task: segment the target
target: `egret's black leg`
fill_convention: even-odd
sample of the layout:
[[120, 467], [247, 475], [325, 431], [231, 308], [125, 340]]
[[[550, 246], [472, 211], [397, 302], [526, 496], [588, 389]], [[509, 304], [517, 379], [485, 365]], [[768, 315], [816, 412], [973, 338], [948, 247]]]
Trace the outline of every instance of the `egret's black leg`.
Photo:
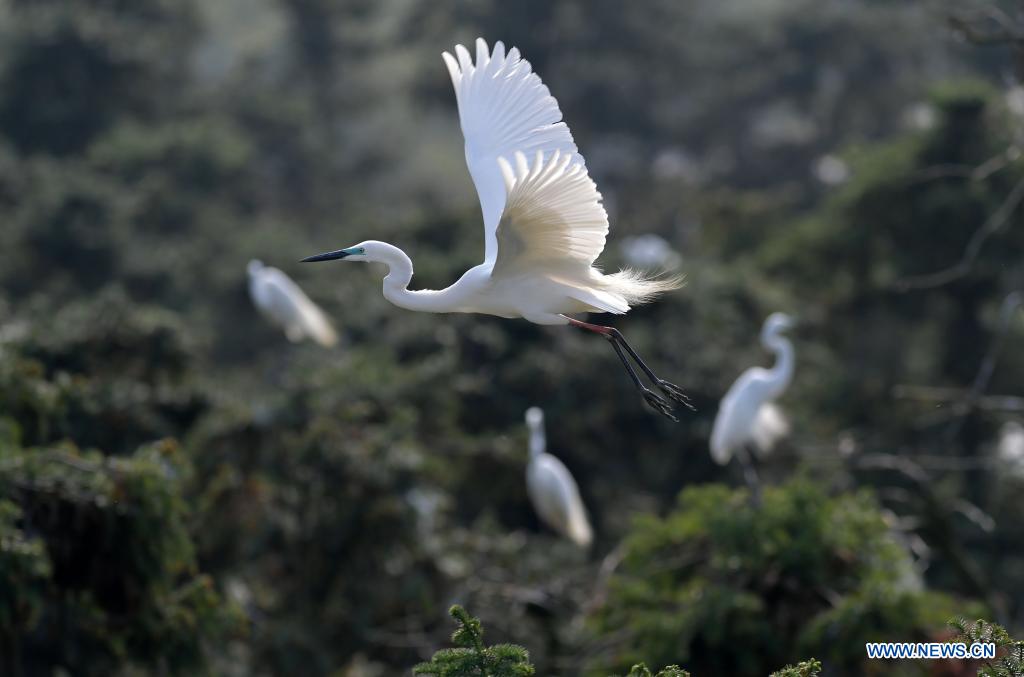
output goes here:
[[636, 387], [641, 393], [646, 403], [660, 413], [674, 421], [679, 421], [672, 412], [672, 404], [643, 385], [622, 349], [624, 348], [656, 386], [661, 389], [674, 400], [692, 409], [690, 402], [678, 387], [657, 377], [649, 367], [645, 364], [617, 330], [611, 327], [587, 323], [571, 318], [566, 318], [572, 326], [578, 327], [601, 335], [609, 341]]
[[743, 445], [736, 450], [735, 455], [740, 464], [743, 474], [744, 480], [748, 487], [750, 493], [751, 503], [756, 506], [760, 506], [761, 502], [761, 485], [759, 477], [754, 464], [753, 457], [747, 445]]
[[611, 332], [616, 341], [621, 344], [641, 369], [655, 385], [673, 400], [683, 405], [693, 411], [697, 411], [689, 397], [676, 385], [657, 376], [646, 364], [629, 344], [618, 330], [612, 328]]
[[619, 358], [637, 389], [639, 390], [647, 404], [666, 417], [670, 419], [674, 422], [679, 422], [673, 413], [672, 404], [643, 385], [635, 371], [629, 363], [625, 355], [616, 340], [610, 336], [606, 336]]

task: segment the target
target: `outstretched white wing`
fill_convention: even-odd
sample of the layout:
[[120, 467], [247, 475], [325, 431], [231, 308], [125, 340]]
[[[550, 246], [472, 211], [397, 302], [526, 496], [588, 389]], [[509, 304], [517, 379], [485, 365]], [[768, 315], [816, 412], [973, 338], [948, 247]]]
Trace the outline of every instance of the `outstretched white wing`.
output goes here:
[[498, 157], [510, 158], [517, 152], [533, 154], [540, 150], [546, 158], [558, 152], [580, 166], [584, 164], [556, 101], [538, 75], [532, 72], [530, 63], [522, 59], [514, 46], [507, 54], [500, 40], [489, 55], [486, 41], [479, 37], [476, 42], [476, 63], [463, 45], [456, 45], [454, 57], [446, 51], [443, 56], [451, 76], [457, 99], [461, 126], [465, 139], [465, 158], [481, 203], [485, 228], [485, 263], [493, 263], [499, 254], [495, 233], [505, 205], [506, 189], [498, 163]]
[[576, 265], [583, 269], [591, 266], [603, 250], [609, 227], [606, 211], [601, 203], [601, 196], [584, 166], [573, 161], [573, 155], [564, 155], [556, 151], [547, 159], [538, 150], [531, 167], [523, 153], [516, 153], [514, 166], [504, 158], [498, 159], [508, 197], [496, 234], [498, 252], [492, 275], [506, 275], [542, 262], [556, 262], [561, 267]]

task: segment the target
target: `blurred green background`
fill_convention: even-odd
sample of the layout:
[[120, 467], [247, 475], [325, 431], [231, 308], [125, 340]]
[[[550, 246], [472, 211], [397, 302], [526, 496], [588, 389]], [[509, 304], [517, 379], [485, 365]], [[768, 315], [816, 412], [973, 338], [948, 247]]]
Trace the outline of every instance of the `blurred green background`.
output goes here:
[[[813, 654], [831, 675], [962, 674], [963, 666], [865, 661], [864, 641], [942, 640], [951, 614], [985, 615], [1019, 632], [1024, 625], [1024, 460], [998, 454], [1001, 432], [1024, 417], [1024, 317], [1011, 294], [1024, 288], [1024, 107], [1021, 2], [862, 0], [527, 1], [293, 0], [0, 0], [0, 675], [327, 675], [361, 677], [404, 674], [448, 640], [447, 606], [459, 602], [484, 622], [489, 640], [524, 644], [542, 675], [599, 675], [676, 662], [699, 675], [759, 675]], [[601, 264], [609, 271], [628, 263], [627, 238], [657, 233], [676, 251], [688, 286], [615, 322], [657, 370], [692, 393], [699, 411], [672, 425], [644, 408], [605, 342], [578, 332], [483, 316], [414, 314], [384, 301], [377, 267], [297, 264], [303, 256], [373, 238], [402, 246], [415, 260], [414, 286], [442, 288], [483, 258], [479, 207], [464, 162], [454, 98], [440, 52], [479, 37], [519, 47], [555, 95], [607, 205], [613, 228]], [[776, 310], [799, 314], [796, 379], [782, 402], [794, 432], [760, 468], [769, 488], [762, 509], [750, 508], [738, 469], [713, 465], [706, 450], [718, 400], [743, 369], [770, 361], [756, 341], [763, 317]], [[596, 529], [595, 547], [583, 552], [541, 526], [526, 497], [524, 409], [533, 404], [547, 412], [548, 448], [572, 469]], [[245, 264], [252, 257], [285, 270], [327, 311], [342, 337], [338, 347], [292, 344], [257, 314], [248, 297]]]

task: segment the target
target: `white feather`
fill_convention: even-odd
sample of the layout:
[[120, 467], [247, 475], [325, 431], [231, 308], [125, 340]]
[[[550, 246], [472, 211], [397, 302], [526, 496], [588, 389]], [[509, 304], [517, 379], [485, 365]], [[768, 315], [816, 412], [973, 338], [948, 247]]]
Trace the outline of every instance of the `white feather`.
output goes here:
[[751, 437], [756, 451], [762, 456], [766, 455], [774, 448], [778, 441], [789, 433], [789, 423], [781, 408], [772, 402], [768, 402], [761, 406], [755, 419], [751, 433]]
[[506, 55], [503, 43], [497, 42], [489, 55], [487, 44], [481, 37], [476, 40], [476, 63], [463, 45], [456, 45], [454, 57], [446, 51], [443, 56], [454, 86], [465, 144], [466, 162], [481, 202], [485, 232], [485, 262], [493, 263], [499, 253], [495, 234], [505, 203], [506, 189], [498, 163], [498, 157], [512, 158], [516, 151], [532, 155], [539, 150], [546, 157], [557, 151], [568, 157], [573, 164], [584, 164], [557, 103], [528, 61], [520, 58], [518, 49], [512, 48]]
[[512, 281], [530, 275], [543, 277], [564, 286], [566, 295], [584, 304], [583, 310], [621, 314], [627, 312], [631, 306], [648, 300], [656, 294], [680, 287], [680, 277], [652, 279], [636, 271], [626, 270], [610, 275], [603, 274], [592, 266], [604, 248], [609, 228], [608, 218], [596, 186], [583, 165], [574, 163], [572, 157], [555, 151], [546, 158], [539, 150], [531, 163], [523, 153], [516, 152], [513, 157], [515, 165], [503, 157], [497, 158], [509, 196], [497, 230], [498, 253], [491, 272], [491, 278], [499, 282]]
[[601, 203], [601, 196], [583, 165], [571, 163], [572, 158], [555, 151], [546, 161], [538, 150], [531, 167], [523, 153], [514, 153], [515, 170], [504, 156], [497, 159], [504, 177], [508, 198], [497, 230], [498, 254], [492, 275], [510, 274], [557, 258], [563, 266], [577, 264], [583, 272], [590, 268], [602, 251], [609, 228], [607, 215]]

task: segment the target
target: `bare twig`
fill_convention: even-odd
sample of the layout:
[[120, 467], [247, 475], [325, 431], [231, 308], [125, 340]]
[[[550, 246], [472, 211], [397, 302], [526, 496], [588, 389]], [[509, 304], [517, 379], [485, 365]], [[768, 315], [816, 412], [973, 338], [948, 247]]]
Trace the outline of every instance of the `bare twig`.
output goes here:
[[994, 531], [996, 525], [995, 520], [978, 506], [964, 499], [957, 499], [953, 504], [953, 508], [983, 531], [987, 533]]
[[972, 236], [967, 245], [960, 260], [947, 268], [933, 273], [906, 277], [896, 283], [895, 287], [902, 291], [932, 288], [946, 284], [965, 277], [970, 271], [982, 248], [987, 240], [1003, 228], [1024, 200], [1024, 177], [1022, 177], [999, 206]]
[[951, 507], [936, 494], [930, 474], [921, 465], [906, 457], [889, 454], [871, 454], [859, 457], [855, 465], [863, 469], [883, 469], [898, 472], [916, 485], [918, 495], [924, 502], [926, 512], [931, 517], [926, 521], [933, 533], [933, 541], [938, 541], [943, 553], [970, 591], [985, 600], [1001, 617], [1005, 616], [1005, 606], [987, 584], [987, 579], [956, 537], [952, 524], [950, 507], [962, 514], [969, 513], [973, 523], [982, 514], [981, 522], [986, 523], [984, 517], [992, 518], [967, 501]]
[[978, 165], [956, 164], [937, 164], [922, 169], [911, 175], [910, 180], [911, 184], [924, 183], [945, 178], [960, 178], [975, 182], [983, 181], [1011, 164], [1021, 157], [1023, 151], [1016, 145], [1011, 145]]
[[625, 541], [623, 541], [604, 557], [599, 568], [596, 582], [590, 598], [584, 606], [584, 614], [589, 615], [604, 605], [606, 601], [608, 583], [615, 572], [625, 557], [626, 551]]
[[[897, 384], [891, 391], [893, 398], [943, 404], [949, 403], [956, 414], [962, 415], [962, 403], [969, 391], [963, 388], [925, 386], [909, 384]], [[1024, 397], [1005, 395], [983, 395], [975, 398], [975, 408], [988, 411], [1003, 412], [1024, 412]]]
[[[1000, 7], [990, 5], [973, 11], [963, 12], [949, 17], [949, 22], [952, 28], [961, 34], [968, 41], [978, 45], [990, 45], [1011, 44], [1024, 45], [1024, 27], [1007, 14]], [[978, 25], [984, 22], [995, 25], [991, 30], [986, 30]]]
[[965, 417], [973, 411], [990, 381], [996, 365], [1005, 336], [1009, 329], [1011, 320], [1015, 312], [1024, 302], [1024, 295], [1019, 291], [1014, 291], [1007, 295], [1003, 300], [1000, 311], [999, 323], [995, 334], [975, 376], [974, 380], [963, 402], [965, 410], [961, 416], [952, 422], [946, 433], [947, 442], [952, 440], [962, 428]]

